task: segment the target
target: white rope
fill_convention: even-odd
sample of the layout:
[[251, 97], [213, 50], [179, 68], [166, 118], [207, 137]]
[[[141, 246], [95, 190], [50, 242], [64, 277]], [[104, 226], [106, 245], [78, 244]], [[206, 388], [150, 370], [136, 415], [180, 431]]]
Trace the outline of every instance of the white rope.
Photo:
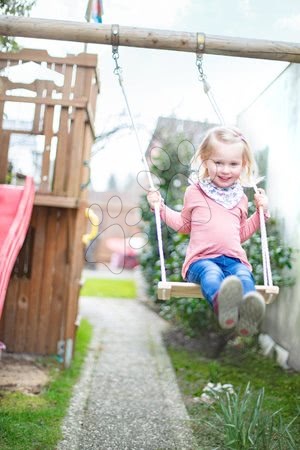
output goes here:
[[215, 99], [211, 88], [209, 84], [206, 79], [207, 78], [203, 78], [202, 82], [203, 84], [203, 89], [209, 100], [211, 104], [211, 105], [215, 112], [218, 118], [220, 123], [223, 125], [225, 125], [225, 121], [223, 116], [219, 108]]
[[[270, 260], [268, 244], [266, 228], [264, 213], [263, 207], [259, 207], [260, 230], [261, 232], [261, 245], [263, 265], [263, 271], [264, 285], [269, 286], [273, 286], [272, 274]], [[255, 192], [255, 193], [259, 193], [259, 191], [255, 183], [253, 183], [253, 188]]]
[[161, 280], [166, 283], [166, 271], [165, 264], [163, 247], [162, 234], [161, 224], [160, 211], [160, 205], [157, 203], [155, 203], [155, 213], [156, 227], [158, 242], [159, 255], [160, 259], [161, 269]]
[[[122, 70], [118, 63], [118, 56], [117, 49], [115, 46], [113, 49], [113, 57], [115, 61], [116, 67], [114, 72], [118, 77], [119, 83], [122, 91], [126, 106], [128, 114], [130, 118], [131, 124], [142, 159], [146, 172], [151, 191], [156, 189], [155, 188], [153, 180], [148, 163], [142, 148], [136, 126], [133, 117], [129, 103], [123, 83]], [[166, 274], [165, 261], [163, 247], [162, 233], [160, 213], [160, 206], [158, 202], [157, 202], [154, 209], [155, 215], [156, 231], [157, 235], [159, 255], [161, 268], [161, 278], [163, 282], [166, 282]]]

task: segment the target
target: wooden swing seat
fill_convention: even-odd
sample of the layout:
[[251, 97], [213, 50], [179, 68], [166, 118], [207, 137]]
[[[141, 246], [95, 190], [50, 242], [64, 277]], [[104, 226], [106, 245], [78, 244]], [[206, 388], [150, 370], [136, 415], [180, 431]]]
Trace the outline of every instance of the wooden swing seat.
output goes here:
[[[200, 288], [198, 284], [194, 283], [186, 282], [165, 282], [161, 281], [158, 283], [157, 296], [159, 300], [168, 300], [173, 297], [178, 298], [182, 297], [203, 298], [203, 295]], [[256, 290], [263, 295], [266, 304], [271, 304], [279, 292], [279, 286], [272, 286], [256, 285]]]

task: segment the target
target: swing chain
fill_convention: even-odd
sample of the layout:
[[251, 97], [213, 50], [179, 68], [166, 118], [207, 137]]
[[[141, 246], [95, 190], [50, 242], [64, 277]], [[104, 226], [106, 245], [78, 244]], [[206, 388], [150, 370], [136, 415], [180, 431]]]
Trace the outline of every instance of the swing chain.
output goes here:
[[196, 52], [196, 65], [198, 69], [199, 73], [199, 79], [202, 83], [206, 78], [203, 68], [203, 53], [205, 49], [205, 39], [206, 37], [204, 33], [197, 33]]
[[196, 56], [196, 65], [198, 69], [199, 75], [199, 82], [200, 80], [203, 84], [203, 86], [204, 92], [207, 94], [209, 92], [210, 88], [210, 86], [208, 82], [207, 83], [207, 78], [204, 72], [203, 67], [203, 55], [199, 53], [197, 53]]
[[196, 65], [198, 69], [199, 75], [199, 79], [202, 83], [206, 77], [204, 73], [203, 66], [203, 55], [198, 53], [196, 55]]
[[121, 84], [122, 78], [122, 69], [118, 63], [119, 55], [118, 49], [119, 45], [119, 25], [115, 24], [113, 24], [111, 28], [111, 32], [112, 52], [112, 56], [115, 62], [115, 68], [113, 72], [119, 77], [119, 81]]

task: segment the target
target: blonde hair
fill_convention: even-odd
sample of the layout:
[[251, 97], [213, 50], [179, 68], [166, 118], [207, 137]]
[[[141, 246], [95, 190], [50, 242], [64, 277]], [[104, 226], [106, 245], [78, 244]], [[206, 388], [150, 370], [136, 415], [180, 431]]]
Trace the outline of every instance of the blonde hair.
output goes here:
[[242, 185], [248, 186], [252, 184], [257, 175], [257, 169], [253, 154], [248, 142], [239, 129], [235, 127], [219, 126], [210, 129], [204, 137], [191, 161], [191, 169], [194, 174], [194, 179], [196, 174], [198, 180], [208, 177], [208, 172], [203, 162], [210, 159], [214, 146], [215, 141], [227, 144], [232, 144], [241, 143], [243, 146], [243, 171], [240, 178], [240, 181]]

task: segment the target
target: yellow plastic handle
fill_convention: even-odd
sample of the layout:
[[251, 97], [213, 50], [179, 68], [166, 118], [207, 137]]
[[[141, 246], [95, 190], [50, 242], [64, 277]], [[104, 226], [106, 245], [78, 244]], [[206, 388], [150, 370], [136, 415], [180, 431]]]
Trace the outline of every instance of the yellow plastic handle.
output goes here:
[[99, 225], [95, 225], [99, 220], [98, 216], [93, 212], [91, 208], [86, 208], [85, 211], [85, 215], [88, 219], [89, 218], [91, 225], [91, 229], [89, 233], [83, 235], [82, 240], [83, 244], [88, 245], [90, 241], [92, 241], [98, 234]]

